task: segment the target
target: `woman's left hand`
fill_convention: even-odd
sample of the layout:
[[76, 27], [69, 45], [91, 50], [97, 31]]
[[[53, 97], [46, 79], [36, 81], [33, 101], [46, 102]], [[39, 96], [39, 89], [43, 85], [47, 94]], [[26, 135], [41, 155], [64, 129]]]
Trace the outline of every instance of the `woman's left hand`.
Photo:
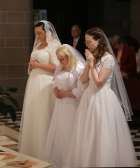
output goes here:
[[59, 98], [62, 98], [66, 97], [66, 92], [63, 90], [59, 90]]
[[31, 69], [34, 69], [39, 67], [39, 62], [36, 60], [30, 60], [30, 63]]
[[89, 63], [89, 65], [93, 67], [95, 63], [95, 59], [92, 53], [87, 49], [85, 51], [85, 55], [87, 60]]
[[55, 88], [54, 91], [55, 91], [55, 95], [56, 97], [61, 99], [65, 97], [66, 97], [66, 92], [63, 90], [61, 90], [57, 88]]

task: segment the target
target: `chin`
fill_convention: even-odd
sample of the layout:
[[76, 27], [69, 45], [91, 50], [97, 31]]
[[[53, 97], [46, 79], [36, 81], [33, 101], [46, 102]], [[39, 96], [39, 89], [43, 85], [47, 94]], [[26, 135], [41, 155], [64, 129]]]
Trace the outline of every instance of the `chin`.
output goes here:
[[90, 53], [91, 52], [94, 52], [95, 48], [89, 48]]
[[91, 48], [87, 47], [88, 50], [91, 51]]

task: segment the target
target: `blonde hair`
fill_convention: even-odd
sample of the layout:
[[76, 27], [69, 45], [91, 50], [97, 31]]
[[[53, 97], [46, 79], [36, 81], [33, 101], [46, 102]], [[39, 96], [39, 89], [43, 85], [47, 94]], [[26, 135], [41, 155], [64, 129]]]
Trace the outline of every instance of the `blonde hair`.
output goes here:
[[68, 47], [64, 44], [65, 45], [63, 45], [56, 50], [56, 53], [57, 55], [61, 52], [66, 56], [68, 57], [68, 66], [69, 70], [70, 70], [76, 67], [77, 61], [76, 57], [74, 56]]

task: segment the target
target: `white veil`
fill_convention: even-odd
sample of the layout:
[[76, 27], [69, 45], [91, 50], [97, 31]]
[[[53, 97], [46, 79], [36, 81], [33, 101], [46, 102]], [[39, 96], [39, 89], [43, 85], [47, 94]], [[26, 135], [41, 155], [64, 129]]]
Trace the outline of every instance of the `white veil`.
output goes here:
[[[46, 33], [46, 41], [48, 45], [48, 50], [51, 54], [51, 56], [56, 58], [57, 57], [56, 55], [56, 51], [59, 46], [60, 48], [61, 43], [54, 27], [52, 23], [48, 21], [44, 20], [42, 20], [37, 23], [42, 23], [44, 24], [44, 28]], [[33, 48], [31, 56], [32, 59], [33, 55], [33, 51], [37, 50], [39, 45], [40, 45], [40, 43], [37, 39], [37, 37], [35, 37]], [[30, 66], [29, 64], [28, 70], [28, 74], [30, 74]]]
[[[44, 24], [44, 28], [46, 33], [46, 41], [48, 44], [48, 45], [52, 44], [51, 45], [53, 44], [60, 45], [61, 43], [54, 27], [52, 23], [48, 21], [44, 20], [40, 20], [42, 21], [38, 21]], [[36, 37], [35, 36], [34, 47], [33, 45], [33, 50], [37, 48], [39, 44], [39, 42], [38, 42]]]
[[67, 47], [72, 54], [74, 57], [75, 55], [76, 60], [79, 65], [85, 65], [85, 63], [86, 63], [84, 58], [80, 52], [76, 49], [70, 45], [68, 44], [65, 44], [61, 45]]
[[117, 60], [115, 56], [110, 43], [109, 40], [103, 31], [99, 30], [97, 30], [94, 32], [101, 34], [105, 40], [107, 45], [108, 51], [113, 55], [115, 62], [115, 67], [113, 72], [113, 76], [111, 86], [112, 90], [114, 91], [118, 98], [120, 102], [124, 112], [127, 120], [130, 121], [133, 119], [131, 117], [133, 113], [132, 110], [130, 102], [128, 96], [124, 83], [121, 73], [120, 68], [118, 64]]

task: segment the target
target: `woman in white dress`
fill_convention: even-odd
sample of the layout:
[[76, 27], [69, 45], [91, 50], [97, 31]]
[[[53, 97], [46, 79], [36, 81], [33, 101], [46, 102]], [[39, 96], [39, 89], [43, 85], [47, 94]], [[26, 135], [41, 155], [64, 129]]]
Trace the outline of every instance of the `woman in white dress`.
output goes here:
[[54, 100], [53, 101], [51, 86], [53, 82], [53, 74], [56, 66], [59, 62], [56, 56], [56, 49], [61, 45], [54, 28], [50, 22], [43, 20], [36, 24], [34, 30], [35, 28], [35, 40], [33, 49], [29, 65], [29, 77], [27, 83], [25, 94], [22, 114], [22, 118], [20, 131], [19, 144], [20, 152], [42, 159], [42, 153], [44, 148], [46, 136], [47, 134], [50, 117], [52, 111]]
[[123, 82], [120, 73], [118, 66], [111, 50], [110, 45], [106, 36], [103, 31], [98, 28], [92, 28], [87, 31], [85, 36], [85, 40], [87, 48], [88, 48], [85, 53], [87, 60], [87, 64], [85, 69], [83, 73], [80, 78], [80, 81], [83, 83], [89, 82], [88, 86], [82, 95], [80, 103], [77, 112], [76, 121], [73, 130], [72, 142], [69, 149], [69, 156], [65, 160], [65, 168], [92, 167], [135, 167], [136, 163], [136, 159], [134, 149], [132, 142], [131, 137], [127, 123], [124, 113], [126, 114], [127, 119], [131, 119], [131, 111]]
[[[68, 152], [68, 147], [70, 143], [70, 139], [72, 134], [74, 119], [75, 121], [76, 110], [78, 106], [78, 100], [80, 96], [81, 92], [81, 88], [77, 88], [77, 82], [80, 75], [83, 71], [85, 62], [82, 55], [75, 49], [69, 45], [65, 44], [58, 49], [56, 53], [57, 53], [58, 60], [60, 61], [60, 66], [57, 67], [55, 72], [54, 83], [54, 93], [56, 97], [56, 99], [53, 113], [50, 125], [46, 142], [45, 152], [44, 155], [44, 159], [48, 161], [58, 168], [62, 168], [63, 166], [64, 161]], [[62, 91], [59, 93], [60, 89]]]

